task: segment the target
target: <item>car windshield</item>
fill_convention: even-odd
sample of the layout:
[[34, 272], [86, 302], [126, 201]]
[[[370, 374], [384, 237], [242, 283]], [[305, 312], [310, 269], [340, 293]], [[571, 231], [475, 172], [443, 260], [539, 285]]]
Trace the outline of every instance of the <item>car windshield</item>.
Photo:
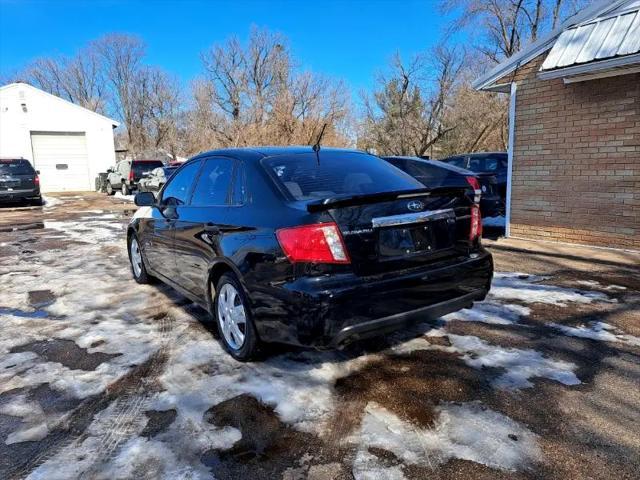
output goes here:
[[501, 167], [501, 160], [506, 157], [503, 155], [472, 155], [474, 156], [457, 157], [442, 160], [445, 162], [458, 167], [468, 169], [476, 173], [491, 172], [497, 172]]
[[144, 161], [142, 162], [133, 162], [132, 166], [133, 170], [136, 175], [140, 175], [145, 172], [149, 172], [156, 168], [165, 166], [162, 161]]
[[0, 160], [0, 175], [22, 175], [33, 174], [34, 170], [30, 163], [26, 160], [20, 159], [15, 160]]
[[490, 155], [486, 156], [482, 156], [472, 157], [469, 160], [469, 169], [475, 172], [497, 172], [500, 167], [500, 156], [494, 155]]
[[167, 179], [168, 178], [179, 168], [177, 167], [164, 167], [163, 170], [164, 175]]
[[410, 176], [381, 159], [375, 156], [354, 152], [320, 152], [319, 159], [313, 154], [284, 155], [264, 158], [262, 162], [273, 178], [296, 200], [316, 199], [344, 195], [355, 195], [418, 189], [425, 187]]

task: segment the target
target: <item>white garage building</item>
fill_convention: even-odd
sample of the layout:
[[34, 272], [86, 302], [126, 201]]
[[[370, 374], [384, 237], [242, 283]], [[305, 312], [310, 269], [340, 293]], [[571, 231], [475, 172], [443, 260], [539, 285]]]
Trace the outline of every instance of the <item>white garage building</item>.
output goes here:
[[14, 83], [0, 87], [0, 157], [28, 159], [40, 173], [41, 188], [43, 192], [76, 191], [85, 191], [94, 190], [97, 175], [115, 164], [114, 134], [113, 129], [118, 126], [118, 122], [67, 101], [24, 83]]

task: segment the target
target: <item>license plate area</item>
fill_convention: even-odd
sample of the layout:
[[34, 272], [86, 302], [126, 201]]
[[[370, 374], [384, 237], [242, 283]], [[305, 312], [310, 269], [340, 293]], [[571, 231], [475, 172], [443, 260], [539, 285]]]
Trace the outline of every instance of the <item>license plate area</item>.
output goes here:
[[441, 210], [422, 213], [374, 219], [373, 224], [377, 231], [378, 258], [382, 261], [431, 254], [453, 247], [455, 240], [455, 213], [451, 210]]

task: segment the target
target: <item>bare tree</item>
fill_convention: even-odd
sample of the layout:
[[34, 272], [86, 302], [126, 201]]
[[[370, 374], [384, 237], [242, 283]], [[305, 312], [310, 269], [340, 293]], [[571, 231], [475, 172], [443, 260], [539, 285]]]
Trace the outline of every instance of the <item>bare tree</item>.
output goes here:
[[53, 58], [45, 57], [37, 59], [29, 66], [25, 70], [20, 76], [24, 80], [48, 92], [99, 113], [105, 113], [108, 107], [109, 95], [98, 52], [92, 44], [83, 49], [75, 56], [70, 58], [66, 57]]
[[123, 124], [129, 145], [138, 145], [142, 143], [140, 139], [135, 136], [139, 134], [139, 127], [135, 124], [140, 122], [139, 117], [143, 114], [136, 110], [136, 83], [139, 79], [143, 58], [145, 54], [145, 44], [138, 38], [133, 36], [120, 34], [110, 34], [92, 43], [101, 59], [105, 76], [112, 92], [112, 107], [114, 112]]
[[405, 64], [397, 54], [392, 61], [390, 74], [378, 77], [378, 90], [364, 97], [365, 112], [358, 143], [362, 148], [373, 149], [382, 154], [412, 155], [421, 156], [427, 154], [431, 147], [456, 126], [447, 122], [450, 96], [454, 90], [464, 57], [460, 52], [440, 46], [427, 55], [416, 56], [411, 62]]
[[468, 63], [459, 76], [459, 82], [449, 100], [451, 106], [446, 113], [446, 123], [457, 126], [441, 138], [437, 146], [437, 156], [442, 157], [463, 152], [490, 151], [499, 151], [506, 150], [507, 126], [507, 97], [503, 95], [476, 91], [471, 84], [473, 80], [479, 76], [483, 68], [483, 63]]
[[327, 143], [344, 144], [348, 141], [342, 133], [350, 111], [347, 91], [343, 84], [311, 73], [300, 71], [291, 55], [286, 38], [275, 32], [252, 28], [246, 47], [234, 36], [221, 45], [215, 45], [201, 55], [204, 72], [204, 80], [196, 83], [193, 90], [194, 104], [188, 123], [191, 128], [196, 128], [195, 117], [201, 120], [203, 127], [196, 129], [208, 131], [211, 145], [232, 146], [255, 144], [276, 144], [309, 143], [317, 134], [322, 125], [327, 124], [325, 139]]
[[511, 56], [518, 51], [525, 45], [536, 40], [540, 34], [556, 27], [561, 18], [570, 16], [592, 0], [440, 0], [441, 9], [446, 12], [457, 14], [451, 28], [456, 31], [467, 30], [476, 48], [494, 62], [498, 62], [502, 59]]

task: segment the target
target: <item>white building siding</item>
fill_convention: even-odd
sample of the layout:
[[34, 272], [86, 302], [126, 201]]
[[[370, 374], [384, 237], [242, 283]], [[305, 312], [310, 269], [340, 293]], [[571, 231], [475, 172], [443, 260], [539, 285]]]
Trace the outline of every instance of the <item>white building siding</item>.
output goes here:
[[[0, 88], [0, 157], [22, 157], [34, 163], [34, 154], [32, 142], [32, 133], [38, 134], [44, 132], [48, 134], [67, 133], [84, 134], [86, 148], [87, 170], [87, 180], [82, 190], [93, 190], [93, 182], [98, 173], [104, 171], [115, 164], [115, 154], [113, 128], [117, 123], [112, 120], [25, 84], [13, 84]], [[41, 172], [43, 191], [53, 191], [70, 190], [65, 186], [60, 186], [60, 176], [56, 179], [45, 179], [46, 172]], [[77, 176], [68, 180], [73, 189], [78, 189], [80, 185]]]

